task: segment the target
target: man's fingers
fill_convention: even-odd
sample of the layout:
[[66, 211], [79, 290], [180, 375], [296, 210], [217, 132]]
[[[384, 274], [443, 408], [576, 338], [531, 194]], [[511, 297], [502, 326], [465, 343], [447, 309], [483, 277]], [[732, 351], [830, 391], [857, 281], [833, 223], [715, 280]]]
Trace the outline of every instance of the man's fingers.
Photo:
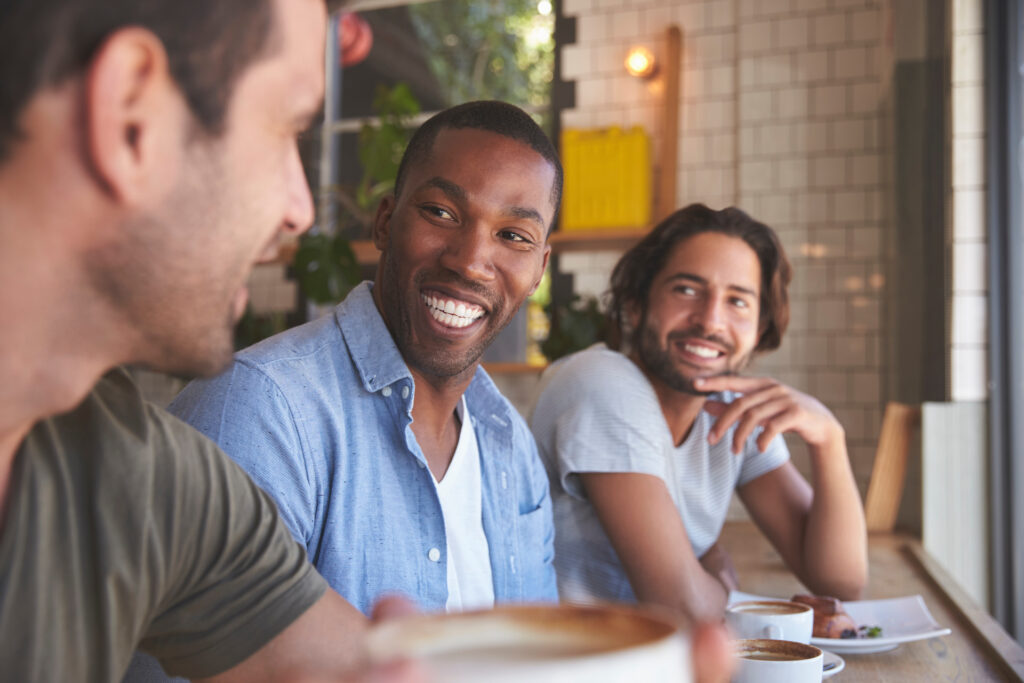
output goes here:
[[413, 615], [421, 612], [416, 604], [404, 596], [395, 594], [383, 597], [375, 604], [372, 610], [372, 617], [373, 621]]
[[348, 683], [430, 683], [431, 679], [418, 663], [407, 660], [401, 660], [375, 666], [353, 679]]
[[728, 404], [722, 401], [712, 400], [706, 400], [702, 408], [711, 415], [715, 417], [719, 417], [728, 409]]
[[758, 437], [757, 441], [757, 445], [760, 452], [764, 452], [773, 439], [780, 434], [794, 430], [798, 425], [800, 421], [800, 408], [794, 405], [781, 413], [773, 417], [767, 422], [763, 431]]
[[766, 402], [776, 400], [786, 395], [787, 388], [773, 383], [763, 389], [741, 396], [730, 403], [718, 417], [709, 434], [709, 443], [714, 444], [721, 440], [736, 421], [740, 419], [749, 411]]
[[696, 625], [692, 631], [692, 651], [695, 676], [697, 683], [727, 683], [730, 679], [735, 664], [732, 649], [732, 645], [727, 631], [723, 625], [705, 623]]
[[692, 382], [697, 390], [711, 392], [732, 391], [742, 393], [746, 393], [777, 384], [775, 380], [769, 377], [759, 377], [732, 375], [719, 375], [712, 377], [695, 378]]
[[[771, 400], [756, 406], [744, 414], [734, 433], [732, 450], [734, 454], [739, 454], [742, 450], [744, 445], [758, 426], [763, 426], [767, 430], [769, 423], [786, 413], [792, 405], [780, 400]], [[758, 442], [760, 447], [760, 436]]]

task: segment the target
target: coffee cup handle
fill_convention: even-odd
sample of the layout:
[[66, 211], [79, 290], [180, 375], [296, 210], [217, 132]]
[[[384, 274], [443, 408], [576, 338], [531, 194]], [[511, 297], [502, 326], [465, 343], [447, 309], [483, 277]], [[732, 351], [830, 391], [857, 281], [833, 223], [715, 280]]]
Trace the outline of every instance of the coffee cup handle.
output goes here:
[[773, 625], [767, 625], [763, 630], [763, 634], [765, 638], [769, 639], [778, 640], [782, 640], [782, 631], [777, 625], [771, 624]]

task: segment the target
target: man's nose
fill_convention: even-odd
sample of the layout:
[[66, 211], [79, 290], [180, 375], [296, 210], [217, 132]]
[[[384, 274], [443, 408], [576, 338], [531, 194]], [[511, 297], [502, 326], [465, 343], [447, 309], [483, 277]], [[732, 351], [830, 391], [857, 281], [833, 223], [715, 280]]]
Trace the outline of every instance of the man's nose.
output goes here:
[[282, 231], [288, 234], [298, 235], [309, 229], [315, 217], [315, 212], [313, 200], [309, 185], [303, 168], [297, 145], [294, 145], [287, 161], [286, 178], [287, 190], [288, 194], [286, 211], [282, 224]]
[[489, 281], [494, 279], [495, 273], [493, 264], [495, 243], [488, 227], [477, 224], [470, 224], [459, 230], [451, 231], [441, 262], [444, 267], [459, 274], [468, 280]]
[[703, 298], [694, 311], [693, 317], [700, 325], [707, 334], [715, 333], [723, 329], [725, 325], [725, 315], [727, 302], [723, 298], [715, 296], [708, 296]]

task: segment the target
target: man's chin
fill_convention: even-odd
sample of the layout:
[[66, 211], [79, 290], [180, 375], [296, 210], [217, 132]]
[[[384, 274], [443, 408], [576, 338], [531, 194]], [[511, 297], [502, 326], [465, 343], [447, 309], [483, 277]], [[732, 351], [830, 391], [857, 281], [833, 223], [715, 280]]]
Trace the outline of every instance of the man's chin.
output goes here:
[[186, 379], [209, 377], [219, 374], [229, 366], [234, 357], [233, 328], [229, 328], [220, 334], [208, 334], [205, 339], [197, 340], [187, 348], [166, 349], [160, 357], [141, 362], [140, 364], [148, 369]]
[[715, 392], [697, 390], [694, 384], [694, 378], [680, 376], [676, 376], [669, 379], [667, 383], [672, 389], [678, 392], [693, 396], [702, 397], [708, 397]]

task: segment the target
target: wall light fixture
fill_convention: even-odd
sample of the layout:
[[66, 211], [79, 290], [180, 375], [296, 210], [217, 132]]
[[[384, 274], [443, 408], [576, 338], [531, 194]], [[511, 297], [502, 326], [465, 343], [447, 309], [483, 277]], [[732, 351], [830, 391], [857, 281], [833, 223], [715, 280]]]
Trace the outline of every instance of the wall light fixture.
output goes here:
[[628, 53], [625, 62], [626, 69], [630, 75], [640, 78], [651, 78], [656, 74], [657, 66], [653, 53], [645, 47], [641, 46], [633, 46]]

